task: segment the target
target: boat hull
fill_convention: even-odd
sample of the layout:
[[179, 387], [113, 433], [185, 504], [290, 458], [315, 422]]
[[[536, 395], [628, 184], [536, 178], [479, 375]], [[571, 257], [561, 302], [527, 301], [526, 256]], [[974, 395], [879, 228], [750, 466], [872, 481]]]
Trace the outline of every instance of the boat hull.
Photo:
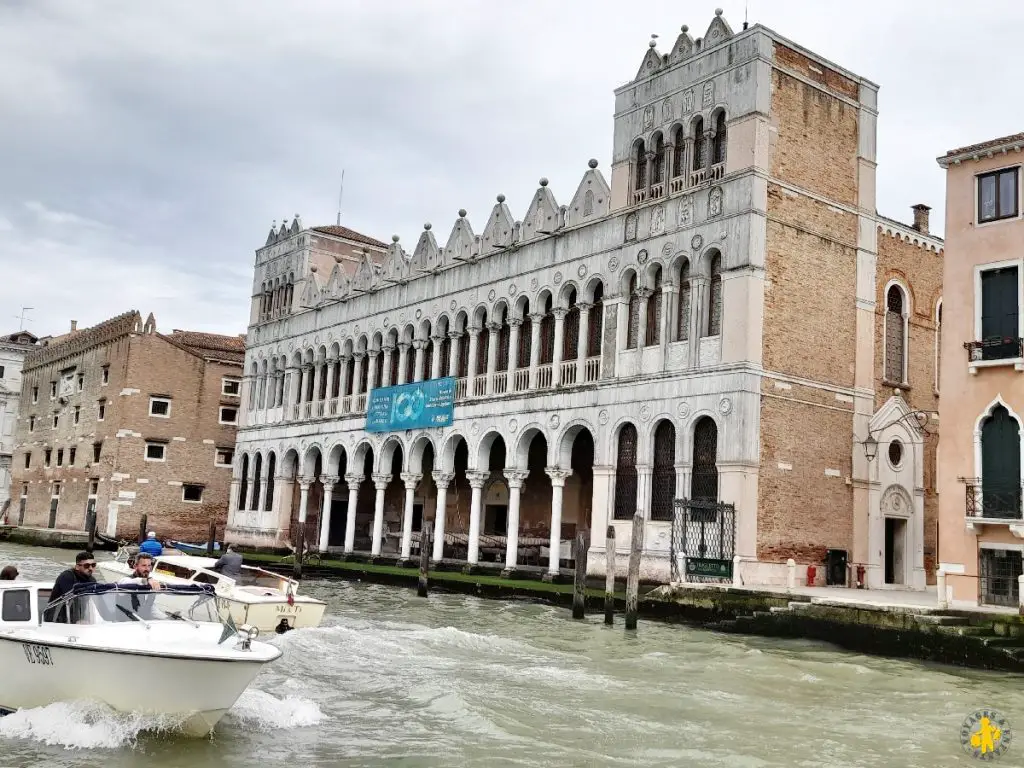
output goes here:
[[45, 706], [60, 701], [91, 700], [102, 702], [115, 711], [148, 715], [160, 719], [161, 725], [190, 736], [200, 737], [208, 735], [264, 667], [265, 660], [241, 660], [176, 658], [141, 652], [112, 651], [64, 645], [38, 637], [27, 638], [0, 634], [0, 668], [5, 672], [0, 678], [0, 709], [13, 710]]

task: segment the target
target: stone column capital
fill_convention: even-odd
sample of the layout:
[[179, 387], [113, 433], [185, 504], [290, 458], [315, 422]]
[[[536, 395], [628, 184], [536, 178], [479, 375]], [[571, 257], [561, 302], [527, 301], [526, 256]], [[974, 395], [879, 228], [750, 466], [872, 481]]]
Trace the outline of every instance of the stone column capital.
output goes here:
[[531, 321], [535, 326], [540, 324], [543, 320], [545, 316], [543, 313], [530, 313], [529, 317]]
[[387, 344], [382, 347], [382, 351], [386, 354], [390, 355], [394, 351], [395, 347], [394, 345]]
[[422, 473], [403, 472], [400, 476], [405, 485], [406, 490], [415, 490], [423, 476]]
[[400, 352], [407, 352], [411, 345], [409, 342], [402, 341], [397, 344], [397, 346]]
[[414, 339], [412, 343], [413, 348], [418, 351], [424, 349], [426, 344], [426, 341], [422, 339]]
[[572, 473], [572, 469], [565, 469], [557, 467], [546, 467], [545, 472], [549, 477], [551, 481], [552, 487], [564, 487], [565, 482]]
[[446, 489], [453, 480], [455, 476], [454, 472], [434, 471], [432, 473], [432, 478], [437, 488], [444, 488]]
[[462, 337], [463, 333], [456, 331], [451, 331], [447, 333], [448, 338], [454, 341]]
[[340, 361], [340, 357], [335, 356], [331, 356], [326, 359], [327, 364], [332, 366]]
[[365, 356], [365, 352], [354, 352], [353, 357], [356, 362], [360, 362]]
[[344, 478], [346, 482], [350, 487], [357, 486], [362, 483], [365, 478], [363, 474], [359, 473], [351, 473], [345, 475]]
[[382, 474], [374, 473], [372, 477], [376, 490], [381, 491], [385, 490], [392, 480], [392, 474]]
[[503, 473], [505, 477], [510, 489], [521, 489], [529, 474], [529, 470], [505, 469]]
[[486, 326], [488, 331], [491, 332], [496, 333], [500, 332], [501, 324], [497, 322], [488, 322]]
[[483, 329], [477, 326], [471, 326], [467, 331], [471, 338], [477, 338]]
[[371, 359], [375, 359], [381, 352], [381, 350], [373, 349], [369, 349], [366, 353]]
[[593, 307], [592, 303], [583, 302], [579, 302], [575, 305], [581, 313], [587, 312]]
[[568, 309], [563, 307], [556, 307], [552, 309], [552, 313], [557, 323], [563, 321], [565, 317], [568, 313]]
[[467, 479], [473, 489], [482, 489], [484, 485], [490, 477], [490, 471], [467, 470], [466, 473]]
[[510, 328], [518, 328], [522, 326], [523, 322], [523, 318], [513, 318], [508, 320], [508, 325], [509, 323]]
[[333, 487], [335, 485], [340, 481], [340, 477], [335, 475], [321, 475], [321, 481], [325, 488], [329, 486]]
[[301, 492], [304, 493], [308, 492], [309, 489], [313, 482], [313, 478], [303, 477], [299, 477], [297, 480]]
[[439, 334], [437, 335], [431, 335], [430, 338], [432, 342], [436, 345], [440, 345], [444, 339], [444, 335]]

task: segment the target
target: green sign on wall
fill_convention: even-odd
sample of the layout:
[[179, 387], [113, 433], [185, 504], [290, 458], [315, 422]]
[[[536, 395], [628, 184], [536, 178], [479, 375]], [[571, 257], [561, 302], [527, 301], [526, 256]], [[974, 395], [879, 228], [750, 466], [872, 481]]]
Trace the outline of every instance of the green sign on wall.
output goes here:
[[733, 574], [733, 560], [702, 558], [686, 558], [686, 574], [693, 575], [727, 578], [731, 578]]

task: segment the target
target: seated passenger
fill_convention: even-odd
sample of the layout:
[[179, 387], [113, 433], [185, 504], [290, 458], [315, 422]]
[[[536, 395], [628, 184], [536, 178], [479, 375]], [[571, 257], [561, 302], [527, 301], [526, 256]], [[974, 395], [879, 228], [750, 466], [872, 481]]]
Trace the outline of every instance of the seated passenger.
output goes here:
[[[68, 623], [68, 612], [64, 610], [57, 612], [52, 608], [62, 597], [71, 592], [76, 584], [89, 583], [96, 583], [93, 573], [96, 567], [96, 562], [91, 552], [84, 551], [77, 554], [74, 567], [63, 571], [57, 578], [51, 591], [47, 609], [44, 613], [44, 621]], [[75, 607], [74, 603], [71, 607], [71, 623], [77, 622]]]
[[147, 536], [146, 540], [139, 545], [139, 553], [146, 553], [154, 557], [162, 556], [162, 546], [156, 538], [155, 532], [150, 531]]
[[227, 545], [226, 551], [211, 568], [215, 571], [229, 578], [236, 579], [241, 576], [241, 567], [243, 560], [242, 556], [236, 552], [233, 545]]
[[163, 585], [151, 578], [152, 569], [154, 560], [153, 556], [145, 552], [140, 552], [135, 559], [134, 569], [131, 575], [123, 578], [117, 583], [122, 584], [130, 584], [147, 585], [154, 589], [161, 589]]
[[19, 574], [18, 570], [15, 566], [9, 565], [3, 568], [0, 572], [0, 580], [16, 580]]

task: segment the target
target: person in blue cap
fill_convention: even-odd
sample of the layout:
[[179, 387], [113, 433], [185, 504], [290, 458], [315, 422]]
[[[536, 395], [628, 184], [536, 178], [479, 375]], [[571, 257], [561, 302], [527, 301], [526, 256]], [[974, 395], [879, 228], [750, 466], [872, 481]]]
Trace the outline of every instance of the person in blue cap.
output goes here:
[[146, 540], [139, 545], [139, 552], [151, 555], [151, 556], [156, 557], [162, 555], [162, 546], [158, 540], [157, 540], [155, 532], [149, 531]]

